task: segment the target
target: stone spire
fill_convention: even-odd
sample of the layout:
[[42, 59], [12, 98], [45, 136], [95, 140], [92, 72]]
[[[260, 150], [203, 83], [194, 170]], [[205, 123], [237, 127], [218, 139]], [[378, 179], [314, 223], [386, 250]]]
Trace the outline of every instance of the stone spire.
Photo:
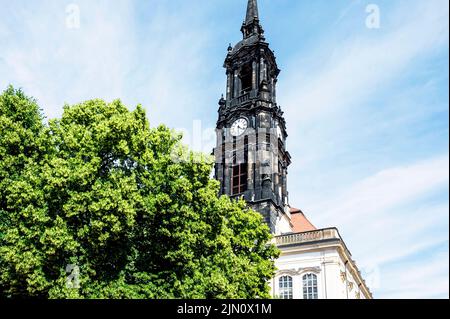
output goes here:
[[247, 10], [246, 13], [246, 17], [241, 29], [242, 32], [245, 39], [250, 37], [256, 35], [262, 36], [264, 32], [261, 25], [260, 25], [258, 9], [257, 0], [248, 0]]
[[257, 0], [248, 0], [247, 10], [245, 24], [247, 25], [253, 22], [254, 18], [259, 19], [258, 9]]

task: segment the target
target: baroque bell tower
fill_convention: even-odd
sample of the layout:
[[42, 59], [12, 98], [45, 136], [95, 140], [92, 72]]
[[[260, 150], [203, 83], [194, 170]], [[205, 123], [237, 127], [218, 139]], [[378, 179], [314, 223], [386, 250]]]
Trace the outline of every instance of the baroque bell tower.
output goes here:
[[261, 213], [274, 234], [289, 233], [292, 227], [289, 208], [287, 185], [287, 169], [291, 162], [290, 156], [286, 149], [286, 123], [281, 110], [276, 101], [276, 86], [279, 73], [274, 53], [265, 39], [264, 32], [259, 19], [257, 0], [248, 0], [247, 10], [245, 20], [241, 28], [243, 39], [233, 47], [229, 46], [224, 65], [227, 77], [226, 88], [226, 98], [222, 97], [219, 102], [219, 118], [217, 122], [217, 142], [214, 151], [216, 164], [215, 169], [215, 178], [220, 181], [220, 193], [234, 198], [241, 197], [255, 210]]

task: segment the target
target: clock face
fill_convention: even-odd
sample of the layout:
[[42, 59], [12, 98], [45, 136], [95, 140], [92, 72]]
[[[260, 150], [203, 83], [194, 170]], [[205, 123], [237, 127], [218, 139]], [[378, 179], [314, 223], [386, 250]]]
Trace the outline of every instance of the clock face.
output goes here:
[[248, 126], [248, 122], [246, 119], [242, 118], [241, 118], [237, 120], [232, 124], [231, 129], [230, 131], [233, 136], [239, 136], [243, 134], [247, 130]]

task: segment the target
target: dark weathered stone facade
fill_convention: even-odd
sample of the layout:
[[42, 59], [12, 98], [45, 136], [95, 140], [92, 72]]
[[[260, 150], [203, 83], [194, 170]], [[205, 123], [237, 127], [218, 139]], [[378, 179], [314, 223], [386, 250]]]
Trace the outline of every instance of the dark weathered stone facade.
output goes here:
[[[221, 183], [221, 193], [234, 197], [243, 197], [249, 204], [253, 208], [264, 216], [273, 233], [280, 214], [285, 214], [288, 203], [287, 180], [287, 169], [291, 162], [289, 153], [285, 149], [287, 135], [286, 130], [286, 123], [281, 110], [276, 101], [276, 90], [277, 78], [280, 72], [277, 66], [276, 59], [264, 37], [264, 32], [260, 23], [256, 0], [249, 0], [246, 18], [242, 26], [243, 40], [233, 47], [229, 47], [224, 66], [226, 70], [227, 80], [226, 97], [219, 100], [219, 118], [217, 124], [217, 145], [214, 152], [216, 159], [215, 176]], [[233, 123], [243, 118], [248, 125], [235, 124], [233, 129]]]

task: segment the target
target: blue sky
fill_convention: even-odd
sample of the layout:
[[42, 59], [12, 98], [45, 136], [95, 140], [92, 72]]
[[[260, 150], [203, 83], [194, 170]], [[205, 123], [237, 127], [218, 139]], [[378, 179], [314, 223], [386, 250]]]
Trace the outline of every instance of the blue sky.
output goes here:
[[[317, 227], [337, 226], [377, 298], [449, 298], [449, 269], [449, 136], [448, 49], [449, 7], [446, 0], [319, 0], [315, 1], [285, 0], [258, 0], [261, 20], [282, 72], [279, 79], [278, 101], [286, 115], [289, 135], [288, 148], [293, 158], [289, 173], [290, 204], [302, 209]], [[64, 103], [75, 103], [92, 98], [121, 99], [131, 108], [140, 103], [146, 108], [152, 125], [163, 123], [187, 132], [186, 142], [198, 149], [208, 151], [214, 144], [213, 129], [216, 121], [218, 100], [225, 89], [225, 75], [222, 67], [228, 43], [236, 43], [241, 37], [239, 30], [245, 14], [246, 0], [180, 0], [112, 1], [86, 0], [58, 1], [0, 0], [0, 89], [11, 83], [37, 98], [48, 119], [60, 116]], [[372, 3], [380, 7], [380, 29], [369, 29], [366, 25], [366, 6]], [[66, 7], [73, 2], [80, 11], [80, 28], [68, 28]], [[191, 137], [195, 129], [201, 132], [200, 141]]]

